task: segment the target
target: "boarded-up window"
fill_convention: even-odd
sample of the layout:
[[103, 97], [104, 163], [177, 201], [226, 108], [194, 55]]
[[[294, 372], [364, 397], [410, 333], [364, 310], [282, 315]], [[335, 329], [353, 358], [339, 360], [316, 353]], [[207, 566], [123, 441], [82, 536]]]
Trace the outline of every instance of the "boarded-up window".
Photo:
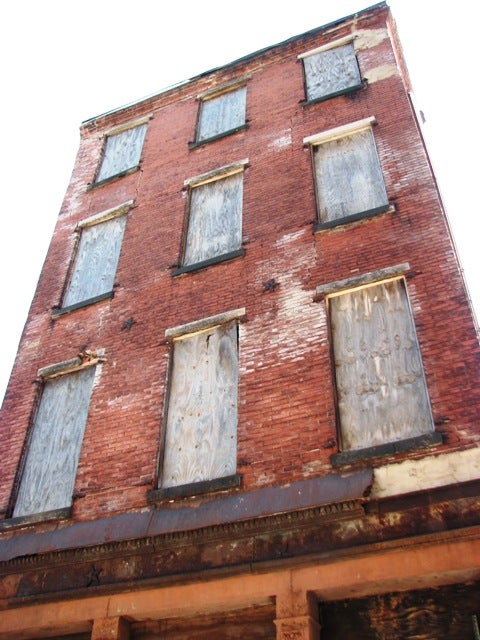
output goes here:
[[95, 365], [81, 370], [56, 377], [45, 382], [39, 407], [36, 416], [29, 448], [13, 515], [14, 517], [30, 515], [70, 507], [76, 473], [92, 389], [95, 372]]
[[246, 99], [246, 85], [236, 89], [208, 99], [201, 100], [199, 119], [197, 131], [197, 142], [221, 135], [232, 131], [244, 125], [245, 121]]
[[190, 196], [190, 207], [188, 228], [183, 261], [183, 265], [191, 265], [241, 249], [242, 230], [243, 173], [241, 172], [191, 188]]
[[317, 199], [320, 222], [324, 223], [388, 206], [388, 201], [380, 164], [376, 150], [373, 134], [369, 127], [353, 134], [333, 139], [313, 146]]
[[361, 78], [352, 42], [341, 46], [329, 49], [310, 55], [306, 55], [303, 59], [308, 100], [319, 100], [361, 86]]
[[225, 477], [234, 474], [236, 469], [237, 394], [238, 380], [238, 352], [237, 323], [233, 321], [183, 338], [176, 339], [174, 343], [173, 360], [166, 430], [163, 467], [161, 482], [162, 487], [171, 487]]
[[331, 296], [329, 304], [333, 343], [338, 409], [341, 431], [340, 436], [343, 450], [360, 449], [422, 435], [433, 430], [433, 425], [417, 338], [403, 279], [396, 279]]
[[108, 135], [105, 142], [104, 153], [100, 169], [97, 176], [96, 181], [99, 182], [106, 179], [136, 167], [139, 162], [147, 126], [145, 123], [113, 135]]
[[123, 215], [90, 226], [86, 226], [82, 230], [74, 267], [67, 291], [63, 303], [64, 307], [82, 302], [112, 291], [127, 217]]

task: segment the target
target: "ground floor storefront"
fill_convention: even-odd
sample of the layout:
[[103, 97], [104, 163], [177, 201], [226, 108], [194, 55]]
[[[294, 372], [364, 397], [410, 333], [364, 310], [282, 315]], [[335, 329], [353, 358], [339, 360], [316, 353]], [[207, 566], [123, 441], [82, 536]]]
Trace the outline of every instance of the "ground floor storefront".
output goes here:
[[293, 559], [287, 557], [259, 564], [148, 581], [148, 584], [131, 580], [120, 588], [103, 588], [92, 565], [92, 583], [84, 596], [59, 589], [56, 594], [40, 595], [41, 587], [34, 598], [26, 597], [13, 606], [4, 600], [0, 616], [0, 639], [23, 640], [42, 637], [102, 640], [207, 640], [267, 639], [278, 640], [331, 640], [335, 638], [381, 640], [414, 638], [423, 640], [447, 638], [451, 640], [477, 638], [475, 626], [480, 617], [480, 529], [474, 527], [453, 532], [380, 543], [334, 553], [318, 554]]

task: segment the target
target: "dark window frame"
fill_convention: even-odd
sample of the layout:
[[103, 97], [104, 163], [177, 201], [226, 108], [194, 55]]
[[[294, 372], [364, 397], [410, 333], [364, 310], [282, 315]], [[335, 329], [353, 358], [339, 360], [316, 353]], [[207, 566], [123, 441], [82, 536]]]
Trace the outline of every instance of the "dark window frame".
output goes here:
[[[339, 226], [374, 217], [395, 210], [394, 206], [390, 204], [382, 163], [373, 131], [373, 126], [377, 124], [375, 117], [371, 116], [362, 120], [350, 123], [304, 138], [303, 143], [310, 148], [310, 164], [314, 191], [316, 215], [313, 225], [313, 234]], [[356, 134], [366, 130], [370, 130], [372, 140], [385, 193], [385, 203], [379, 206], [329, 220], [322, 220], [319, 198], [319, 186], [317, 180], [317, 172], [315, 156], [315, 149], [321, 145], [337, 139], [352, 137]]]
[[[31, 447], [37, 419], [46, 385], [51, 379], [70, 375], [86, 369], [95, 368], [104, 360], [104, 353], [102, 349], [95, 352], [89, 351], [72, 359], [42, 368], [38, 370], [36, 382], [37, 386], [25, 436], [7, 508], [7, 518], [0, 523], [0, 530], [32, 523], [67, 519], [72, 517], [74, 497], [74, 486], [78, 471], [77, 467], [73, 481], [71, 502], [68, 506], [15, 516], [13, 515], [16, 507]], [[95, 381], [95, 373], [94, 371], [88, 405], [86, 409], [86, 421], [90, 409]], [[86, 426], [86, 422], [85, 423], [78, 453], [79, 460], [81, 455]]]
[[[124, 235], [129, 214], [134, 205], [134, 201], [130, 200], [114, 208], [94, 215], [78, 223], [75, 229], [75, 240], [60, 298], [61, 302], [52, 308], [52, 318], [56, 318], [82, 308], [89, 306], [106, 299], [114, 298], [115, 278], [119, 262], [124, 239]], [[113, 285], [111, 289], [68, 305], [63, 304], [69, 291], [70, 286], [76, 269], [79, 249], [80, 249], [82, 235], [86, 229], [96, 226], [126, 215], [118, 257], [113, 276]]]
[[[240, 308], [169, 329], [165, 333], [167, 342], [169, 346], [169, 355], [166, 378], [163, 411], [158, 449], [156, 471], [154, 480], [155, 488], [147, 491], [147, 502], [152, 504], [168, 500], [172, 501], [178, 498], [189, 497], [240, 488], [242, 484], [242, 476], [236, 470], [233, 474], [201, 481], [182, 484], [166, 487], [161, 486], [166, 450], [166, 442], [169, 405], [172, 389], [172, 378], [174, 358], [174, 340], [190, 334], [200, 333], [231, 322], [236, 322], [238, 363], [237, 378], [237, 394], [240, 387], [240, 325], [246, 318], [246, 308]], [[239, 405], [237, 405], [237, 436], [235, 464], [235, 469], [238, 469], [238, 439], [239, 417]]]
[[[198, 105], [196, 119], [194, 140], [188, 144], [190, 150], [198, 147], [232, 135], [248, 128], [247, 110], [248, 100], [247, 102], [248, 93], [247, 84], [250, 77], [243, 78], [206, 92], [197, 97]], [[201, 132], [202, 111], [205, 103], [211, 101], [218, 99], [227, 94], [235, 92], [244, 88], [245, 90], [245, 100], [244, 123], [235, 126], [208, 137], [200, 138]]]
[[[101, 186], [136, 172], [141, 168], [142, 160], [142, 156], [148, 130], [148, 123], [154, 116], [150, 115], [114, 128], [105, 132], [102, 137], [102, 146], [99, 161], [95, 172], [95, 176], [92, 182], [88, 184], [87, 191]], [[117, 172], [100, 179], [97, 179], [101, 172], [107, 149], [108, 139], [125, 133], [140, 127], [144, 127], [144, 132], [142, 142], [138, 154], [137, 162], [132, 166], [124, 168]]]
[[[310, 52], [308, 51], [299, 55], [298, 59], [301, 63], [302, 67], [304, 94], [304, 99], [302, 102], [303, 107], [307, 107], [311, 105], [326, 101], [341, 96], [356, 92], [367, 87], [367, 81], [362, 77], [360, 65], [354, 44], [355, 40], [355, 36], [349, 36], [315, 49]], [[309, 98], [308, 83], [308, 76], [304, 61], [306, 58], [317, 55], [320, 55], [325, 52], [348, 45], [352, 44], [353, 53], [358, 71], [359, 82], [353, 85], [350, 85], [338, 90], [324, 94], [320, 96]]]
[[240, 232], [241, 237], [243, 238], [243, 207], [244, 199], [245, 171], [249, 165], [248, 158], [236, 163], [220, 168], [185, 181], [184, 187], [187, 191], [182, 228], [179, 256], [177, 264], [171, 271], [172, 277], [176, 277], [201, 270], [217, 264], [233, 260], [244, 256], [246, 252], [243, 246], [243, 239], [241, 240], [238, 248], [194, 263], [184, 264], [191, 218], [191, 205], [192, 193], [194, 189], [206, 184], [227, 179], [232, 176], [238, 174], [242, 174], [242, 194], [241, 209]]
[[[420, 434], [365, 447], [353, 449], [342, 449], [342, 428], [337, 391], [337, 384], [335, 368], [335, 356], [333, 334], [328, 305], [328, 297], [332, 294], [346, 292], [350, 289], [362, 288], [393, 280], [402, 280], [412, 323], [416, 333], [416, 325], [406, 286], [406, 279], [411, 266], [407, 263], [403, 263], [398, 265], [352, 277], [339, 281], [321, 285], [316, 288], [316, 301], [324, 300], [328, 319], [327, 328], [329, 345], [336, 429], [336, 438], [338, 450], [330, 456], [330, 461], [333, 467], [340, 467], [374, 459], [391, 457], [400, 454], [412, 452], [441, 445], [443, 441], [443, 435], [436, 431], [431, 406], [430, 395], [428, 391], [426, 376], [423, 366], [423, 359], [420, 352], [421, 367], [423, 372], [426, 393], [432, 421], [432, 430]], [[418, 345], [420, 349], [420, 342], [417, 336]]]

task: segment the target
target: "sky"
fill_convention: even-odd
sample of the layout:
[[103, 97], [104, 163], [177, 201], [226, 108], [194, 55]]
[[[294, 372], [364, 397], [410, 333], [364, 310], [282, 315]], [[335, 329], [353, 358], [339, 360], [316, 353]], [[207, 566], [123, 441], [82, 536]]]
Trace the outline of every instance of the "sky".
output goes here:
[[[4, 204], [0, 237], [0, 328], [3, 341], [0, 362], [0, 400], [4, 394], [26, 318], [78, 150], [80, 122], [157, 92], [171, 85], [374, 4], [373, 0], [302, 0], [301, 4], [282, 0], [243, 0], [239, 4], [220, 0], [134, 0], [17, 0], [5, 3], [0, 10], [1, 24], [2, 95], [0, 115], [3, 126], [0, 160], [1, 191]], [[477, 97], [479, 5], [473, 0], [457, 0], [455, 4], [433, 0], [388, 0], [397, 24], [413, 86], [416, 103], [425, 116], [424, 133], [476, 313], [480, 318], [479, 238], [480, 224], [477, 192], [480, 140]]]

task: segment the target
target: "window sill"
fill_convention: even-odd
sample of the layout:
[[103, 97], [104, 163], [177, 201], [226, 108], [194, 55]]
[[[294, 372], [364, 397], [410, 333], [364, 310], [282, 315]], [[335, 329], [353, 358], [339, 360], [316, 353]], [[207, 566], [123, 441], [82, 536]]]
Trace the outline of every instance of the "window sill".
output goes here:
[[213, 142], [219, 139], [233, 135], [233, 134], [247, 129], [247, 124], [244, 124], [229, 130], [223, 132], [211, 137], [203, 139], [188, 143], [189, 149], [193, 149], [208, 143]]
[[103, 300], [110, 299], [114, 297], [114, 292], [113, 290], [103, 294], [90, 298], [68, 306], [60, 308], [54, 308], [52, 311], [52, 318], [54, 319], [63, 315], [70, 313], [74, 311], [94, 304]]
[[23, 526], [40, 522], [44, 522], [56, 520], [63, 520], [71, 517], [72, 513], [72, 507], [65, 507], [58, 509], [29, 515], [14, 517], [0, 521], [0, 531], [5, 530], [19, 526]]
[[232, 260], [238, 257], [242, 257], [246, 254], [245, 249], [242, 248], [237, 250], [199, 262], [177, 268], [172, 271], [172, 277], [182, 275], [191, 272], [200, 270], [216, 264]]
[[311, 105], [326, 101], [342, 95], [347, 95], [354, 92], [367, 87], [367, 83], [365, 80], [360, 83], [332, 93], [312, 99], [308, 99], [303, 102], [303, 107], [307, 107]]
[[220, 491], [232, 488], [239, 488], [241, 485], [241, 475], [235, 474], [229, 476], [171, 487], [160, 488], [148, 491], [147, 496], [147, 502], [151, 504], [167, 500], [172, 500], [176, 498], [191, 497], [198, 495]]
[[400, 453], [405, 453], [442, 444], [443, 440], [441, 434], [436, 432], [433, 432], [398, 441], [370, 447], [362, 449], [346, 451], [334, 454], [331, 457], [332, 466], [336, 467], [374, 458], [383, 457]]
[[395, 209], [390, 203], [376, 208], [354, 214], [340, 218], [324, 222], [319, 222], [315, 223], [313, 231], [316, 233], [338, 226], [348, 224], [365, 219], [371, 218], [384, 213], [391, 213], [395, 211]]
[[140, 165], [135, 166], [118, 173], [108, 177], [99, 181], [95, 181], [87, 186], [87, 191], [89, 191], [100, 186], [104, 185], [117, 180], [127, 175], [134, 173], [140, 169]]

